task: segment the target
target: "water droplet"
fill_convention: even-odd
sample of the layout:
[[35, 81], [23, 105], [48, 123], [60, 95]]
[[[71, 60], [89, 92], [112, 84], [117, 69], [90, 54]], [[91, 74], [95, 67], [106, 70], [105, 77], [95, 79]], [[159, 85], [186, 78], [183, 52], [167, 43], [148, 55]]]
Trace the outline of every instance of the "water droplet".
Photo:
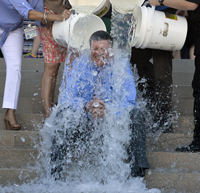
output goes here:
[[97, 71], [94, 71], [92, 72], [93, 76], [97, 76]]
[[99, 107], [99, 102], [94, 102], [93, 105], [95, 107]]
[[21, 138], [22, 142], [25, 142], [25, 140], [22, 136]]

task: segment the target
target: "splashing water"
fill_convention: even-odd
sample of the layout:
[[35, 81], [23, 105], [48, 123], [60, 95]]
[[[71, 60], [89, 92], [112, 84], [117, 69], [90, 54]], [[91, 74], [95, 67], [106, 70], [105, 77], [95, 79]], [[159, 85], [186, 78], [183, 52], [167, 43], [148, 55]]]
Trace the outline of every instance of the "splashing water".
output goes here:
[[[122, 111], [118, 114], [120, 107], [119, 103], [126, 99], [120, 96], [122, 92], [126, 96], [124, 88], [124, 81], [127, 76], [126, 65], [129, 60], [130, 54], [130, 37], [133, 32], [131, 24], [134, 20], [130, 14], [126, 15], [119, 14], [114, 9], [112, 19], [112, 31], [111, 33], [114, 38], [114, 60], [109, 70], [113, 72], [112, 77], [108, 77], [113, 88], [113, 92], [106, 92], [101, 86], [101, 93], [103, 93], [102, 100], [104, 99], [105, 105], [111, 100], [115, 100], [115, 104], [107, 111], [104, 119], [88, 119], [85, 114], [83, 108], [72, 109], [69, 104], [72, 97], [72, 93], [66, 93], [67, 82], [65, 82], [65, 76], [63, 76], [63, 83], [60, 88], [59, 104], [53, 108], [51, 116], [46, 121], [40, 133], [42, 138], [40, 146], [36, 145], [39, 150], [36, 166], [31, 169], [36, 171], [37, 177], [32, 181], [18, 185], [9, 186], [0, 188], [2, 193], [22, 192], [47, 193], [138, 193], [161, 193], [156, 189], [148, 190], [142, 178], [134, 178], [130, 176], [130, 164], [128, 160], [127, 149], [130, 139], [131, 131], [129, 126], [131, 122], [129, 111]], [[59, 164], [63, 166], [63, 170], [60, 175], [60, 180], [55, 181], [51, 174], [52, 168], [56, 168]], [[63, 146], [61, 154], [65, 157], [62, 161], [57, 157], [55, 162], [52, 162], [52, 152], [57, 153], [55, 145]], [[68, 58], [66, 60], [66, 65], [70, 60], [71, 56], [77, 57], [75, 52], [69, 48]], [[72, 88], [75, 84], [76, 80], [81, 77], [79, 73], [73, 75], [73, 80], [71, 84]], [[85, 61], [85, 65], [87, 65], [88, 52], [78, 52], [79, 56], [86, 55]], [[65, 97], [65, 103], [61, 102], [63, 94]], [[82, 77], [85, 80], [89, 81], [93, 84], [92, 80]], [[92, 76], [98, 76], [95, 71]], [[68, 66], [68, 71], [72, 66]], [[145, 105], [140, 104], [141, 108]], [[79, 87], [85, 87], [80, 84]], [[52, 145], [53, 141], [57, 143]], [[64, 75], [67, 73], [65, 69]]]

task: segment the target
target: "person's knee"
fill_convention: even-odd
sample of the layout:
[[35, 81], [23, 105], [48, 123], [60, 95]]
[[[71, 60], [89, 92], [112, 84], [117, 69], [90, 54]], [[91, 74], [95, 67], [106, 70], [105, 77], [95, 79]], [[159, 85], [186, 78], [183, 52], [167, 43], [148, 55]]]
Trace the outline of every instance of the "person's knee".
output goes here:
[[45, 73], [51, 76], [57, 76], [60, 64], [45, 64], [45, 66], [44, 73]]

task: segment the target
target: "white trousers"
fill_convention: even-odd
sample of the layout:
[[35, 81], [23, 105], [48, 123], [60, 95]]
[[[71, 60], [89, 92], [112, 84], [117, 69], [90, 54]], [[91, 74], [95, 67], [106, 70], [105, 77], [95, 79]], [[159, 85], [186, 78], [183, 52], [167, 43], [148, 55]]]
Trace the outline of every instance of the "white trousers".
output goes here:
[[[3, 55], [5, 59], [6, 67], [6, 78], [4, 91], [4, 95], [2, 108], [14, 109], [17, 110], [17, 106], [18, 102], [19, 94], [21, 79], [21, 68], [22, 62], [23, 42], [24, 44], [23, 35], [23, 29], [21, 28], [16, 30], [9, 33], [9, 35], [4, 44], [1, 48]], [[2, 33], [2, 29], [0, 29], [0, 36]]]

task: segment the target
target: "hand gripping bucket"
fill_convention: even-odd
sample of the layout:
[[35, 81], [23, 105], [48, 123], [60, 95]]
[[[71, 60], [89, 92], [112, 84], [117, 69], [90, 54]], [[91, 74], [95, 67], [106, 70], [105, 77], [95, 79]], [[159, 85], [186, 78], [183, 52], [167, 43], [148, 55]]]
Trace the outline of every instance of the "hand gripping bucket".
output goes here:
[[54, 22], [52, 30], [53, 37], [58, 44], [64, 47], [72, 46], [72, 47], [83, 50], [89, 48], [89, 39], [91, 35], [95, 32], [99, 30], [103, 30], [106, 31], [106, 27], [102, 20], [97, 16], [92, 14], [87, 16], [82, 14], [75, 14], [70, 16], [70, 18], [64, 21], [60, 22]]
[[153, 8], [142, 6], [143, 7], [137, 6], [139, 7], [135, 8], [133, 13], [136, 21], [135, 27], [135, 31], [133, 35], [132, 42], [132, 47], [141, 48], [148, 48], [173, 51], [180, 50], [183, 46], [186, 38], [187, 32], [187, 22], [185, 18], [180, 16], [175, 15], [166, 13], [159, 11], [155, 11], [155, 7], [151, 7]]
[[115, 7], [115, 10], [123, 14], [132, 13], [135, 7], [140, 6], [143, 4], [144, 0], [110, 0], [110, 1], [112, 5], [114, 9]]
[[69, 2], [74, 10], [78, 13], [91, 13], [96, 15], [100, 17], [102, 17], [109, 11], [110, 5], [110, 1], [108, 0], [69, 0]]

